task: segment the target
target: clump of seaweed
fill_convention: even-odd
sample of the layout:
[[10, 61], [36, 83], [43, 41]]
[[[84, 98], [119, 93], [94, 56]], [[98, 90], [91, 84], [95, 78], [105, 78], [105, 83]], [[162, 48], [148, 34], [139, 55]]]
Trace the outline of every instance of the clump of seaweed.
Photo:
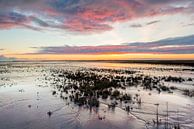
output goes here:
[[[118, 101], [126, 103], [131, 103], [135, 101], [141, 105], [141, 99], [139, 99], [137, 95], [134, 99], [132, 95], [121, 92], [128, 87], [135, 87], [139, 86], [146, 90], [150, 90], [151, 91], [155, 89], [159, 93], [164, 92], [173, 93], [172, 91], [177, 89], [174, 87], [168, 87], [163, 84], [164, 81], [169, 82], [173, 82], [180, 83], [186, 80], [180, 77], [174, 77], [170, 76], [162, 77], [151, 76], [140, 74], [136, 71], [125, 70], [105, 69], [100, 69], [94, 68], [88, 69], [84, 68], [75, 70], [76, 71], [70, 70], [56, 69], [54, 68], [50, 70], [51, 74], [52, 83], [59, 92], [60, 97], [64, 100], [69, 100], [80, 106], [94, 107], [98, 107], [100, 103], [99, 99], [105, 100], [108, 99], [115, 102], [108, 106], [114, 107], [118, 104], [117, 100]], [[58, 95], [56, 91], [53, 91], [52, 94], [54, 95]], [[187, 94], [189, 93], [184, 93]]]
[[185, 89], [184, 91], [183, 89], [183, 94], [190, 97], [194, 97], [194, 90]]

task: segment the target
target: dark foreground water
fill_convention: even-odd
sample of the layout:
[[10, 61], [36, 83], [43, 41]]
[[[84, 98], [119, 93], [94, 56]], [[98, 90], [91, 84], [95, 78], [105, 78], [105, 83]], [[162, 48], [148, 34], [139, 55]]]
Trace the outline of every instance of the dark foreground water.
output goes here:
[[[194, 89], [194, 68], [187, 66], [160, 65], [140, 64], [103, 63], [63, 62], [43, 62], [29, 63], [24, 62], [16, 63], [2, 63], [0, 65], [0, 129], [125, 129], [168, 128], [172, 128], [177, 125], [182, 129], [194, 129], [194, 97], [192, 97]], [[92, 69], [95, 74], [105, 76], [122, 76], [126, 77], [145, 76], [159, 78], [172, 76], [171, 77], [185, 79], [181, 82], [162, 79], [160, 83], [166, 87], [169, 87], [170, 90], [158, 92], [157, 88], [155, 89], [146, 89], [139, 83], [136, 85], [128, 86], [125, 80], [121, 85], [126, 88], [112, 88], [112, 90], [117, 90], [124, 94], [129, 94], [133, 97], [135, 96], [141, 98], [141, 103], [137, 103], [134, 101], [127, 103], [118, 101], [117, 105], [113, 109], [108, 106], [113, 102], [117, 102], [116, 98], [110, 99], [103, 99], [100, 96], [98, 99], [100, 103], [99, 107], [95, 107], [89, 108], [85, 105], [80, 106], [69, 99], [69, 95], [60, 92], [57, 88], [58, 84], [65, 86], [70, 84], [74, 80], [62, 81], [60, 80], [64, 79], [57, 75], [56, 71], [68, 71], [73, 73], [82, 70], [87, 71]], [[124, 73], [112, 71], [108, 71], [111, 70], [124, 70], [135, 71], [135, 73]], [[160, 123], [157, 128], [156, 120], [157, 116], [157, 108], [156, 104], [159, 104], [158, 109], [158, 115]], [[130, 111], [125, 110], [127, 106], [134, 108]], [[61, 96], [68, 98], [61, 100]], [[52, 92], [56, 90], [56, 94]], [[53, 83], [57, 81], [60, 83]]]

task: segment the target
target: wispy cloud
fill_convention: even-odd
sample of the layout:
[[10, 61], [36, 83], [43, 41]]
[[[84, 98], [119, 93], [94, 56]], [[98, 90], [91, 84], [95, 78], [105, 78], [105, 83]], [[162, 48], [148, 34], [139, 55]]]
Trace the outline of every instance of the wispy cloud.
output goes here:
[[112, 45], [92, 46], [61, 46], [33, 47], [37, 52], [33, 53], [27, 53], [30, 54], [104, 54], [109, 53], [107, 54], [118, 53], [146, 53], [163, 54], [161, 53], [170, 54], [193, 54], [194, 52], [194, 35], [192, 35], [190, 36], [182, 37], [170, 38], [157, 41], [153, 42], [146, 42], [130, 43], [118, 45]]
[[[120, 22], [127, 21], [138, 18], [158, 16], [159, 15], [170, 15], [179, 13], [183, 13], [188, 14], [194, 12], [194, 6], [191, 0], [146, 0], [142, 1], [132, 0], [0, 0], [0, 29], [10, 29], [16, 27], [24, 27], [35, 30], [50, 29], [64, 30], [76, 32], [100, 32], [107, 31], [113, 29], [112, 23], [116, 22]], [[146, 24], [149, 25], [157, 23], [159, 21], [154, 21]], [[142, 27], [136, 25], [131, 27]]]
[[159, 20], [153, 20], [155, 21], [151, 21], [147, 23], [146, 24], [146, 25], [150, 25], [155, 24], [161, 21]]
[[129, 26], [135, 28], [140, 28], [144, 26], [140, 24], [133, 24]]
[[0, 61], [15, 61], [16, 59], [17, 58], [12, 58], [4, 56], [5, 55], [0, 55]]
[[194, 26], [194, 23], [191, 23], [183, 25], [183, 27], [185, 27]]
[[155, 21], [151, 21], [143, 24], [137, 23], [131, 24], [130, 27], [135, 28], [139, 28], [151, 25], [155, 24], [161, 21], [159, 20], [153, 20]]

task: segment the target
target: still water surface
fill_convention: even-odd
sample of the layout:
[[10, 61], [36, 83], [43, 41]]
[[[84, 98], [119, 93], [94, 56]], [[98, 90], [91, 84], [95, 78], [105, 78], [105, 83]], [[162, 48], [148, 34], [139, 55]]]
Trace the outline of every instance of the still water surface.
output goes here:
[[[181, 128], [188, 129], [194, 129], [194, 98], [183, 95], [179, 90], [175, 91], [171, 94], [163, 92], [159, 94], [155, 91], [149, 91], [139, 87], [127, 87], [124, 92], [132, 94], [139, 94], [142, 99], [142, 103], [141, 108], [134, 108], [133, 113], [128, 113], [122, 109], [121, 105], [112, 110], [107, 107], [108, 100], [101, 100], [100, 106], [99, 108], [89, 109], [84, 107], [80, 107], [72, 103], [70, 103], [61, 99], [56, 95], [51, 95], [54, 88], [50, 80], [45, 78], [50, 76], [50, 69], [66, 69], [75, 71], [81, 68], [116, 69], [125, 69], [139, 72], [139, 73], [151, 76], [172, 76], [186, 78], [193, 78], [192, 82], [175, 83], [165, 82], [165, 86], [172, 86], [177, 87], [180, 89], [194, 89], [194, 68], [187, 66], [160, 65], [146, 64], [135, 64], [117, 63], [75, 62], [30, 62], [22, 62], [18, 63], [1, 63], [0, 66], [0, 129], [135, 129], [154, 128], [156, 127], [147, 125], [146, 122], [152, 122], [156, 117], [156, 106], [153, 104], [159, 103], [159, 114], [166, 114], [166, 106], [168, 101], [169, 121], [172, 123], [180, 122]], [[54, 112], [50, 118], [47, 114], [48, 110]], [[99, 116], [106, 119], [100, 120]], [[102, 72], [101, 74], [106, 74]]]

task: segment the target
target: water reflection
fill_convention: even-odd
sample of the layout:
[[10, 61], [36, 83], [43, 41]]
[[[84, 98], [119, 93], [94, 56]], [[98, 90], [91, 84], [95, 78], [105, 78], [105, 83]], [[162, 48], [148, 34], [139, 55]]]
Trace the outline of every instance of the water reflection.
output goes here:
[[[24, 129], [28, 128], [43, 129], [58, 129], [62, 128], [67, 129], [75, 128], [80, 129], [98, 129], [100, 128], [107, 129], [111, 128], [116, 129], [132, 129], [155, 128], [153, 120], [156, 121], [156, 107], [154, 104], [159, 103], [159, 118], [161, 121], [165, 121], [166, 109], [166, 103], [168, 100], [168, 115], [169, 127], [173, 127], [174, 123], [179, 123], [181, 128], [190, 129], [194, 128], [194, 109], [194, 99], [182, 93], [186, 90], [189, 90], [189, 94], [192, 94], [194, 68], [185, 66], [160, 65], [140, 64], [105, 63], [98, 63], [64, 62], [66, 63], [56, 62], [52, 63], [48, 62], [42, 63], [21, 63], [1, 64], [0, 75], [0, 129], [7, 129], [17, 128]], [[75, 72], [81, 70], [87, 72], [91, 72], [99, 79], [98, 77], [103, 77], [115, 79], [119, 82], [119, 87], [109, 86], [113, 90], [106, 93], [111, 94], [104, 100], [102, 96], [103, 94], [99, 93], [99, 106], [91, 106], [91, 104], [82, 104], [80, 105], [69, 100], [72, 90], [70, 87], [69, 94], [63, 93], [61, 95], [61, 90], [57, 90], [59, 86], [68, 86], [71, 84], [76, 84], [80, 85], [78, 81], [82, 81], [84, 85], [89, 84], [83, 82], [83, 74], [81, 80], [75, 80], [71, 77], [65, 80], [63, 76], [68, 74], [63, 71], [68, 71], [74, 75]], [[145, 86], [146, 82], [142, 81], [148, 74], [149, 76], [145, 80], [160, 78], [160, 83], [165, 85], [164, 90], [173, 86], [173, 93], [169, 93], [163, 90], [159, 95], [157, 87], [152, 90], [142, 87], [142, 82]], [[133, 83], [129, 87], [129, 81], [126, 80], [131, 77], [141, 77], [137, 83], [139, 85], [134, 84], [134, 80], [132, 80]], [[130, 102], [120, 101], [120, 97], [122, 97], [126, 94], [130, 94], [132, 101]], [[162, 77], [168, 77], [171, 76], [176, 78], [171, 78], [169, 82], [165, 78], [161, 81]], [[185, 80], [180, 82], [172, 81], [180, 77]], [[84, 96], [79, 95], [78, 98], [78, 102], [81, 103], [79, 99]], [[88, 102], [90, 99], [91, 95], [87, 95]], [[57, 72], [53, 74], [52, 70], [57, 70]], [[141, 97], [141, 104], [137, 104]], [[88, 81], [92, 87], [92, 81]], [[106, 86], [110, 84], [105, 81]], [[132, 108], [132, 110], [126, 109], [128, 107]], [[112, 69], [116, 69], [118, 71], [110, 70]], [[72, 95], [76, 95], [74, 91]], [[190, 77], [192, 80], [188, 81]]]

